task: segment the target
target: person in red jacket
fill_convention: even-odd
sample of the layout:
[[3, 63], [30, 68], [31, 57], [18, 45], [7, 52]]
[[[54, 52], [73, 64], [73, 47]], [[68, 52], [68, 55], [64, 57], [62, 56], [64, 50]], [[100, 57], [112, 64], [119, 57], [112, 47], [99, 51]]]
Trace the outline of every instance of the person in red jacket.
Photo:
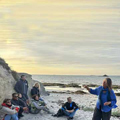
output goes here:
[[18, 115], [19, 107], [17, 106], [15, 106], [11, 104], [11, 100], [9, 99], [5, 99], [2, 104], [1, 106], [1, 108], [2, 106], [1, 113], [4, 117], [4, 119], [2, 120], [12, 120], [10, 119], [14, 120], [18, 120]]

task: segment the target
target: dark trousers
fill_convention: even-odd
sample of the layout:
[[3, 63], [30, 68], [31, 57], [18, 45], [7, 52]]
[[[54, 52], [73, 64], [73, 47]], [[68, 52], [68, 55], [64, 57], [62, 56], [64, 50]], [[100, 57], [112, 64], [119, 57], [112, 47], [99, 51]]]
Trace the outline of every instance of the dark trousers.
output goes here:
[[110, 120], [111, 115], [111, 111], [107, 112], [103, 112], [100, 110], [96, 108], [95, 108], [92, 120]]
[[28, 101], [28, 95], [26, 94], [22, 94], [22, 97], [25, 102], [26, 102], [27, 99]]
[[21, 116], [23, 112], [23, 108], [20, 107], [18, 114], [18, 118], [19, 117]]

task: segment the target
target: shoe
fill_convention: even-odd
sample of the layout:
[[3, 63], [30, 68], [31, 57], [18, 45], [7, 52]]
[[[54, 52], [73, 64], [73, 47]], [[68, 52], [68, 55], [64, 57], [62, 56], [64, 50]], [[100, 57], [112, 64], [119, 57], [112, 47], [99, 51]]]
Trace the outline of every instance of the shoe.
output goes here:
[[18, 116], [19, 119], [22, 117]]
[[68, 117], [68, 120], [72, 120], [74, 118], [72, 117]]
[[17, 117], [24, 117], [24, 115], [20, 115]]
[[57, 117], [59, 115], [55, 114], [52, 114], [53, 117]]

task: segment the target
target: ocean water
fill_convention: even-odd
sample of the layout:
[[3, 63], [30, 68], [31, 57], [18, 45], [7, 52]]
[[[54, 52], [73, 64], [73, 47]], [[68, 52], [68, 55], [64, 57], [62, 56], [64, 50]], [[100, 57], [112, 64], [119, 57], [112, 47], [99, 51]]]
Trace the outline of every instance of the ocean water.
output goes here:
[[[90, 75], [92, 76], [88, 75], [90, 76], [86, 75], [33, 75], [33, 77], [32, 75], [33, 79], [41, 82], [43, 83], [47, 82], [45, 83], [64, 83], [62, 84], [76, 83], [81, 85], [84, 84], [96, 84], [101, 85], [103, 80], [107, 77], [100, 76], [96, 76]], [[109, 76], [112, 80], [114, 85], [120, 85], [120, 76]]]

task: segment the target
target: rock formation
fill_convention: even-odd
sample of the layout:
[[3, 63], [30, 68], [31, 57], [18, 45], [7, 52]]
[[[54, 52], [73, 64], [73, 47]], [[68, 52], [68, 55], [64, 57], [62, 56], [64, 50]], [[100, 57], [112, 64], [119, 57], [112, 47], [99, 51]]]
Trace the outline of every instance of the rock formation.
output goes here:
[[[12, 71], [8, 65], [4, 60], [5, 59], [0, 58], [0, 103], [2, 102], [4, 98], [11, 98], [12, 93], [16, 91], [14, 91], [14, 86], [17, 81], [18, 79], [19, 81], [20, 76], [23, 74], [25, 75], [27, 80], [28, 80], [29, 86], [29, 92], [33, 85], [36, 81], [32, 79], [32, 75], [26, 74], [28, 73], [18, 73], [14, 71]], [[44, 86], [39, 82], [41, 87], [41, 94], [44, 95], [48, 95], [48, 94], [45, 90]]]

